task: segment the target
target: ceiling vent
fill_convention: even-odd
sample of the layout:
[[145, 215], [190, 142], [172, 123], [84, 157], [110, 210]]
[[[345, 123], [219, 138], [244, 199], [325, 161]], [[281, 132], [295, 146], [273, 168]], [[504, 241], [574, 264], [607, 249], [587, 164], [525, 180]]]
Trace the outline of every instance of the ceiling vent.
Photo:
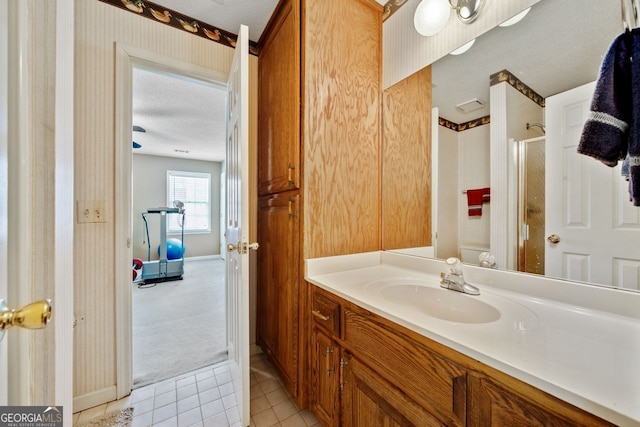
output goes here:
[[456, 109], [464, 113], [466, 113], [480, 109], [484, 107], [484, 103], [479, 100], [480, 99], [475, 98], [456, 105]]

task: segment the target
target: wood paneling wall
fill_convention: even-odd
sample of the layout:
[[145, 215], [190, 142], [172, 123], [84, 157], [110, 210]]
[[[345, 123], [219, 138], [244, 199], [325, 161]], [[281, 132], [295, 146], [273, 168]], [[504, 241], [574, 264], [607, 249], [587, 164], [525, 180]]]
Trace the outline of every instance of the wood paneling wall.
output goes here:
[[[115, 389], [116, 377], [115, 312], [115, 270], [124, 267], [114, 265], [115, 242], [114, 238], [115, 166], [115, 43], [119, 42], [228, 74], [233, 54], [232, 49], [160, 24], [94, 0], [76, 0], [75, 35], [76, 64], [75, 69], [75, 200], [104, 200], [107, 222], [76, 224], [74, 252], [75, 260], [75, 316], [86, 319], [76, 327], [74, 349], [74, 396], [105, 396]], [[257, 74], [257, 58], [250, 57], [250, 73]], [[251, 119], [255, 127], [256, 109], [253, 105]], [[255, 104], [255, 77], [251, 97]], [[255, 131], [249, 134], [255, 143]]]
[[383, 88], [387, 88], [444, 56], [451, 51], [486, 32], [515, 14], [540, 1], [534, 0], [486, 1], [476, 21], [469, 25], [461, 23], [452, 11], [448, 23], [441, 32], [434, 36], [424, 37], [417, 33], [414, 27], [413, 18], [420, 0], [410, 0], [384, 22], [383, 34], [384, 68]]
[[303, 18], [304, 50], [303, 68], [304, 82], [303, 96], [304, 208], [303, 228], [304, 258], [311, 258], [379, 250], [381, 246], [380, 229], [380, 204], [381, 196], [380, 175], [381, 133], [380, 129], [381, 105], [381, 14], [379, 8], [365, 1], [307, 1]]
[[383, 196], [383, 246], [385, 250], [426, 246], [431, 246], [431, 107], [432, 103], [431, 76], [431, 66], [421, 70], [384, 91], [383, 98], [384, 121], [383, 128], [383, 176], [382, 180]]

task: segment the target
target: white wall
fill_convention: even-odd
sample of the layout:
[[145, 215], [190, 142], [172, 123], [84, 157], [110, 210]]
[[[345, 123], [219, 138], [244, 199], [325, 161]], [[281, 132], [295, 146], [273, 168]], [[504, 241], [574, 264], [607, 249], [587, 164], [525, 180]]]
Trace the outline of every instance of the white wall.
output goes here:
[[[134, 154], [133, 159], [133, 173], [132, 177], [133, 187], [133, 256], [147, 261], [147, 249], [144, 225], [141, 214], [151, 207], [167, 206], [167, 170], [211, 173], [211, 231], [207, 233], [185, 233], [184, 244], [186, 249], [185, 257], [220, 255], [220, 178], [221, 166], [220, 162], [214, 162], [157, 156]], [[148, 215], [150, 242], [151, 240], [151, 259], [157, 259], [157, 247], [159, 243], [159, 215]], [[180, 234], [168, 234], [167, 237], [180, 238]], [[189, 212], [186, 211], [186, 221], [189, 221]]]
[[438, 236], [436, 258], [444, 258], [458, 256], [458, 207], [460, 190], [458, 186], [458, 133], [442, 126], [438, 126], [436, 121], [434, 125], [438, 128], [438, 198], [437, 202], [438, 218], [438, 226], [437, 230]]
[[467, 195], [461, 192], [471, 189], [490, 187], [490, 126], [485, 125], [458, 132], [459, 150], [458, 197], [459, 234], [458, 238], [459, 246], [465, 246], [477, 248], [489, 248], [490, 228], [490, 213], [489, 204], [483, 204], [481, 216], [468, 216], [468, 210]]

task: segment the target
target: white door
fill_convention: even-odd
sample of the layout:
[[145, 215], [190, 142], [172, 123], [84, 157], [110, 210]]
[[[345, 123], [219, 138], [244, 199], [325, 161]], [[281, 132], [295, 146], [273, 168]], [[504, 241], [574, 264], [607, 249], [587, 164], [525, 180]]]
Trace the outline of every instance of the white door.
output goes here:
[[628, 184], [620, 175], [620, 165], [611, 168], [590, 157], [578, 154], [576, 150], [596, 84], [591, 83], [546, 99], [546, 126], [547, 132], [546, 159], [546, 227], [545, 274], [550, 276], [640, 290], [640, 244], [640, 210], [629, 201]]
[[438, 191], [440, 183], [438, 178], [439, 174], [439, 141], [438, 124], [439, 110], [436, 106], [432, 108], [431, 127], [431, 156], [432, 180], [431, 187], [432, 191], [431, 198], [432, 198], [431, 203], [432, 208], [431, 213], [432, 222], [431, 226], [432, 230], [432, 236], [431, 243], [433, 247], [434, 256], [438, 256], [438, 234], [439, 226]]
[[[37, 350], [24, 331], [8, 330], [0, 344], [0, 407], [8, 404], [31, 405], [34, 398], [30, 391], [42, 381], [55, 381], [54, 395], [48, 403], [64, 407], [64, 425], [72, 425], [73, 382], [69, 380], [73, 375], [73, 257], [68, 250], [73, 244], [73, 163], [73, 30], [74, 0], [58, 0], [55, 4], [55, 37], [56, 41], [55, 70], [49, 77], [55, 76], [55, 175], [54, 179], [55, 205], [53, 210], [41, 214], [55, 219], [55, 247], [50, 249], [56, 254], [53, 267], [55, 274], [50, 278], [55, 289], [55, 295], [37, 295], [38, 298], [47, 297], [55, 300], [55, 327], [53, 340], [38, 342]], [[19, 309], [33, 297], [34, 292], [22, 286], [20, 280], [8, 281], [10, 268], [19, 277], [28, 274], [31, 266], [41, 261], [30, 251], [15, 250], [21, 244], [7, 231], [32, 225], [39, 217], [22, 220], [41, 206], [29, 198], [28, 187], [39, 184], [29, 171], [30, 166], [13, 161], [27, 150], [34, 150], [22, 129], [32, 125], [25, 120], [28, 111], [39, 107], [39, 92], [33, 89], [32, 72], [37, 62], [31, 54], [40, 55], [43, 47], [22, 36], [38, 25], [28, 3], [0, 0], [0, 299], [5, 299], [8, 308]], [[29, 355], [33, 350], [55, 354], [54, 366], [44, 366]], [[40, 309], [39, 320], [48, 309], [48, 304], [37, 304], [30, 307]], [[27, 322], [21, 326], [31, 328], [43, 326], [39, 321], [34, 323]], [[15, 170], [18, 174], [8, 171], [8, 164], [20, 164]], [[11, 126], [12, 135], [9, 139], [9, 111], [13, 114]], [[9, 218], [10, 204], [17, 213]], [[13, 160], [7, 160], [10, 153]]]
[[[0, 2], [0, 299], [7, 299], [8, 295], [7, 276], [7, 195], [7, 153], [8, 137], [7, 133], [8, 121], [8, 9], [8, 2], [4, 0]], [[0, 406], [6, 406], [8, 402], [8, 360], [8, 340], [4, 339], [0, 344]]]
[[226, 190], [227, 186], [226, 175], [226, 164], [224, 161], [222, 164], [222, 169], [220, 179], [220, 217], [219, 221], [220, 237], [220, 253], [223, 259], [226, 259], [226, 250], [227, 246], [226, 237]]
[[248, 153], [249, 131], [248, 126], [249, 112], [248, 84], [249, 80], [248, 55], [248, 27], [242, 25], [239, 32], [234, 58], [229, 77], [227, 107], [228, 114], [227, 133], [227, 154], [226, 171], [227, 193], [226, 240], [229, 244], [226, 260], [226, 280], [228, 317], [228, 351], [236, 397], [243, 426], [248, 426], [250, 421], [249, 408], [249, 257], [247, 252], [249, 225]]

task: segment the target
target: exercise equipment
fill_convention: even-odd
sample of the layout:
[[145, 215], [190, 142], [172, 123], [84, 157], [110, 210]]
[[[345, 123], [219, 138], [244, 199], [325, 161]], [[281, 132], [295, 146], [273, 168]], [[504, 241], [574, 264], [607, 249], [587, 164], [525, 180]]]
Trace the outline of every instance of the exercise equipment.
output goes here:
[[[170, 238], [166, 240], [166, 251], [168, 260], [178, 259], [182, 257], [186, 249], [185, 249], [181, 240], [176, 238]], [[160, 244], [157, 251], [158, 255], [160, 255]]]
[[134, 258], [132, 262], [132, 278], [133, 282], [137, 282], [141, 281], [142, 268], [144, 263], [141, 259], [135, 258]]
[[[173, 207], [165, 207], [151, 208], [141, 214], [145, 224], [146, 235], [148, 247], [148, 260], [143, 262], [142, 275], [142, 280], [145, 284], [152, 283], [176, 280], [181, 280], [184, 273], [184, 230], [185, 212], [184, 205], [181, 201], [177, 200], [173, 202]], [[167, 219], [167, 215], [178, 215], [182, 217], [178, 222], [181, 228], [181, 239], [178, 249], [179, 257], [171, 260], [167, 255], [167, 245], [168, 241], [166, 235]], [[160, 235], [159, 260], [151, 260], [151, 245], [149, 237], [149, 230], [147, 218], [151, 214], [156, 214], [160, 216]]]

